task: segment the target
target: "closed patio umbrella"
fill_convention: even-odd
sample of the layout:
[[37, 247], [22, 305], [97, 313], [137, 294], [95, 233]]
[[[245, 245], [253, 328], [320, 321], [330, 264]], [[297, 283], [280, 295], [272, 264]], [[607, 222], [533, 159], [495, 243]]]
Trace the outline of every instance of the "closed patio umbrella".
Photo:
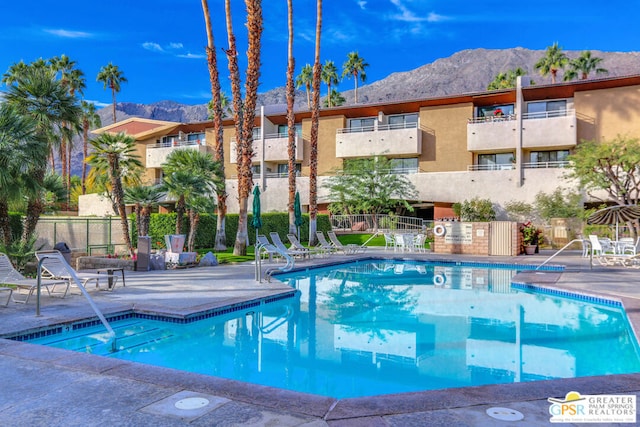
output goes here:
[[616, 224], [616, 240], [618, 240], [618, 224], [621, 223], [632, 222], [640, 219], [640, 206], [636, 205], [615, 205], [597, 211], [590, 215], [587, 220], [587, 224], [611, 225]]
[[256, 231], [256, 244], [257, 240], [258, 230], [262, 227], [261, 212], [260, 191], [259, 186], [255, 185], [253, 192], [253, 208], [252, 213], [253, 215], [252, 224]]
[[294, 217], [295, 215], [294, 224], [296, 225], [297, 229], [297, 236], [299, 240], [300, 238], [300, 228], [303, 223], [300, 200], [299, 192], [296, 192], [294, 202]]

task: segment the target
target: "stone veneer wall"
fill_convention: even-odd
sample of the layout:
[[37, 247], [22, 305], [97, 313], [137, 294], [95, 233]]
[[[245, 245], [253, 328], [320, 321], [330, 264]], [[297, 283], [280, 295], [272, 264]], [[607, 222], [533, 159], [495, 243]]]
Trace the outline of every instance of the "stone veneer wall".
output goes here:
[[81, 256], [76, 259], [76, 270], [93, 270], [101, 268], [123, 268], [128, 271], [135, 271], [135, 261], [128, 259], [109, 258], [92, 256]]
[[[471, 224], [472, 228], [471, 234], [472, 238], [471, 243], [446, 243], [446, 236], [434, 236], [434, 240], [432, 244], [432, 249], [434, 253], [477, 255], [487, 256], [492, 254], [490, 245], [491, 239], [491, 223], [487, 222], [475, 222], [473, 223], [451, 223], [462, 226]], [[518, 256], [522, 251], [522, 241], [521, 234], [517, 223], [513, 222], [510, 228], [511, 237], [510, 252], [510, 256]], [[436, 222], [433, 226], [442, 225], [444, 226], [448, 223]]]

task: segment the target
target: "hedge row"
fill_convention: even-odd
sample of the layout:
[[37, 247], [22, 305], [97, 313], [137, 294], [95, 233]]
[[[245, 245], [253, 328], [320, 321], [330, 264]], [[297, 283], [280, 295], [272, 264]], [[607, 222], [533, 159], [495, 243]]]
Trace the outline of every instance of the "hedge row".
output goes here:
[[[164, 246], [164, 235], [175, 233], [176, 213], [152, 214], [149, 229], [152, 245], [156, 247]], [[213, 248], [217, 224], [217, 214], [201, 214], [195, 244], [196, 248]], [[267, 235], [271, 232], [277, 232], [286, 241], [285, 237], [288, 232], [289, 222], [288, 213], [265, 213], [261, 215], [262, 227], [258, 230], [260, 234]], [[226, 243], [229, 248], [234, 245], [238, 226], [239, 214], [227, 214], [225, 222]], [[328, 215], [317, 215], [317, 230], [326, 232], [332, 229]], [[303, 214], [303, 224], [300, 228], [301, 236], [301, 241], [308, 241], [309, 221], [309, 214]], [[248, 214], [248, 230], [250, 245], [255, 243], [256, 231], [252, 224], [254, 216]], [[188, 221], [184, 220], [183, 233], [187, 235], [189, 228]]]

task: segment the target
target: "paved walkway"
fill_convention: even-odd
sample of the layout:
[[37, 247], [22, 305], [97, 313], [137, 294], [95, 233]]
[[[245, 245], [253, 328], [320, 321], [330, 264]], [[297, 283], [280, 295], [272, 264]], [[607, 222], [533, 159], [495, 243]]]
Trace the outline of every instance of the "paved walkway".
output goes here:
[[[0, 339], [0, 426], [141, 426], [223, 425], [228, 426], [431, 426], [435, 425], [476, 426], [516, 425], [536, 426], [549, 424], [549, 397], [561, 398], [571, 390], [586, 394], [640, 394], [640, 374], [580, 378], [441, 390], [364, 398], [339, 399], [305, 394], [86, 354]], [[134, 310], [182, 315], [292, 291], [278, 282], [258, 283], [254, 280], [254, 265], [240, 264], [157, 272], [127, 272], [127, 287], [118, 286], [114, 292], [92, 292], [97, 305], [106, 313]], [[554, 263], [568, 266], [564, 273], [522, 273], [517, 281], [538, 283], [545, 286], [616, 298], [622, 301], [637, 334], [640, 329], [640, 270], [597, 266], [590, 268], [589, 261], [576, 253], [555, 258]], [[0, 337], [19, 331], [94, 316], [83, 297], [74, 296], [66, 299], [42, 298], [42, 316], [35, 317], [35, 301], [25, 305], [11, 303], [7, 308], [0, 307]], [[431, 254], [410, 255], [370, 250], [365, 256], [379, 255], [387, 257], [398, 256], [425, 259], [455, 259], [494, 262], [541, 263], [549, 254], [516, 258], [444, 256]], [[500, 421], [489, 417], [486, 412], [491, 407], [502, 407], [521, 412], [525, 419], [515, 422]], [[178, 409], [174, 403], [192, 397], [207, 399], [211, 403], [199, 408]], [[341, 257], [333, 257], [310, 262], [334, 262]], [[615, 355], [603, 354], [607, 358], [615, 359]]]

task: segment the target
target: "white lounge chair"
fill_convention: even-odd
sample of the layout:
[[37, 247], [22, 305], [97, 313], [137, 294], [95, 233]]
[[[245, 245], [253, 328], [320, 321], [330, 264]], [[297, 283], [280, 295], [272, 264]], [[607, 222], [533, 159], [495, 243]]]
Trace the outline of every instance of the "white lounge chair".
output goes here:
[[274, 254], [277, 258], [281, 255], [279, 250], [271, 243], [265, 235], [257, 235], [256, 242], [256, 249], [260, 254], [261, 257], [264, 254], [268, 255], [269, 261], [272, 261]]
[[324, 255], [325, 251], [320, 248], [308, 248], [301, 244], [296, 235], [291, 233], [287, 234], [287, 238], [291, 244], [291, 248], [302, 251], [308, 251], [309, 257], [316, 254], [320, 255]]
[[[37, 279], [33, 279], [27, 278], [14, 268], [6, 254], [0, 253], [0, 283], [15, 286], [18, 292], [11, 292], [9, 296], [14, 302], [26, 304], [31, 296], [37, 289]], [[69, 280], [63, 279], [53, 280], [41, 279], [41, 287], [44, 287], [50, 296], [60, 296], [63, 298], [67, 295], [69, 288]], [[27, 293], [25, 299], [16, 298], [16, 295], [22, 294], [21, 290]], [[56, 292], [56, 286], [63, 286], [64, 292]], [[9, 300], [7, 300], [7, 305]]]
[[322, 232], [317, 230], [316, 234], [318, 241], [318, 246], [328, 254], [331, 254], [337, 251], [337, 248], [326, 240], [326, 238]]
[[287, 248], [285, 244], [282, 241], [278, 233], [276, 232], [271, 232], [270, 234], [271, 240], [276, 247], [281, 251], [295, 257], [298, 256], [303, 258], [310, 257], [309, 251], [305, 249], [301, 250], [294, 248]]
[[346, 254], [353, 254], [360, 253], [366, 251], [367, 247], [365, 246], [359, 246], [354, 244], [350, 245], [345, 245], [340, 242], [336, 234], [332, 231], [327, 231], [327, 235], [329, 238], [332, 245], [337, 249], [342, 251]]
[[106, 279], [107, 286], [105, 289], [110, 291], [114, 289], [118, 279], [117, 275], [109, 274], [78, 272], [70, 266], [59, 251], [55, 250], [39, 251], [35, 253], [36, 257], [41, 263], [44, 277], [51, 279], [62, 280], [67, 280], [71, 286], [76, 286], [74, 275], [80, 280], [82, 286], [86, 289], [86, 285], [91, 281], [95, 281], [95, 288], [100, 289], [100, 279]]

